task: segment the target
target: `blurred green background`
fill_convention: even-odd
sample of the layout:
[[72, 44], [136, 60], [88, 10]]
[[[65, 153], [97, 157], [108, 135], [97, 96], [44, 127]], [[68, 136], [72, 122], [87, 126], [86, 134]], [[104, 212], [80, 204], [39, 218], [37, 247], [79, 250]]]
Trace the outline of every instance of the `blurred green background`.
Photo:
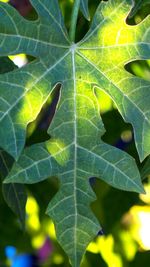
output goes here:
[[[140, 195], [117, 190], [94, 178], [89, 181], [97, 196], [97, 200], [91, 204], [91, 208], [99, 220], [103, 229], [90, 244], [83, 259], [81, 267], [148, 267], [150, 264], [150, 159], [146, 159], [144, 163], [140, 165], [138, 156], [135, 148], [132, 127], [124, 122], [111, 99], [101, 91], [97, 91], [101, 114], [106, 130], [103, 140], [108, 143], [126, 151], [135, 158], [142, 174], [144, 186], [147, 193], [146, 195]], [[0, 193], [0, 267], [8, 266], [19, 267], [31, 267], [35, 266], [48, 267], [69, 267], [70, 265], [67, 257], [57, 242], [54, 226], [50, 218], [45, 215], [46, 208], [50, 200], [59, 189], [58, 178], [54, 177], [44, 182], [30, 186], [26, 186], [28, 197], [26, 207], [26, 228], [23, 230], [20, 222], [5, 202], [1, 190]], [[37, 119], [28, 126], [26, 146], [43, 141], [49, 138], [46, 131], [53, 116], [59, 93], [59, 88], [56, 88], [53, 97], [49, 98], [39, 115]], [[150, 1], [141, 1], [137, 0], [134, 9], [126, 21], [132, 25], [140, 23], [150, 12]], [[34, 59], [26, 55], [16, 55], [6, 59], [0, 59], [0, 73], [11, 71], [15, 67], [21, 67]], [[135, 61], [125, 66], [126, 70], [137, 76], [150, 80], [150, 61]], [[32, 20], [36, 19], [37, 15], [27, 0], [9, 1], [25, 17]], [[78, 25], [76, 37], [76, 41], [79, 41], [85, 34], [89, 28], [90, 24], [80, 13], [78, 20]], [[65, 19], [66, 27], [69, 29], [71, 9], [73, 2], [72, 0], [59, 0], [62, 11]], [[11, 166], [13, 160], [1, 150], [0, 152], [0, 176], [2, 181], [7, 172], [1, 156], [4, 153], [8, 166]], [[89, 7], [91, 20], [100, 1], [96, 0], [89, 0]], [[11, 62], [14, 62], [16, 66]]]

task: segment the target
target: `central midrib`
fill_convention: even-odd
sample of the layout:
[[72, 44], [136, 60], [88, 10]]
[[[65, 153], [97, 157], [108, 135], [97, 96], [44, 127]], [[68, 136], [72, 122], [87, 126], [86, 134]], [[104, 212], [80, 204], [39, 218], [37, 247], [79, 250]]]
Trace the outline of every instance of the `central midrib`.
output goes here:
[[77, 162], [77, 104], [76, 95], [77, 97], [76, 90], [76, 77], [75, 60], [75, 49], [71, 48], [72, 56], [73, 78], [74, 96], [74, 172], [73, 183], [74, 189], [73, 187], [74, 193], [74, 200], [75, 214], [74, 231], [74, 244], [75, 244], [74, 255], [75, 267], [76, 265], [76, 252], [77, 238], [76, 234], [77, 226], [77, 198], [76, 194], [77, 188], [76, 182]]

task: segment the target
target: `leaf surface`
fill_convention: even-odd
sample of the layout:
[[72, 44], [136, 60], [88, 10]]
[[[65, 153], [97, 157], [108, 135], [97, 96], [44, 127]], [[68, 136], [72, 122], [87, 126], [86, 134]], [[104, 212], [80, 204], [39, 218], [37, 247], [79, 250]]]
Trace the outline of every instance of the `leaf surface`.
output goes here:
[[[23, 230], [25, 227], [25, 207], [27, 199], [27, 197], [24, 185], [20, 184], [13, 183], [9, 184], [2, 184], [2, 191], [4, 199], [7, 204], [18, 217], [21, 223]], [[12, 157], [2, 150], [0, 150], [0, 179], [3, 181], [8, 174], [13, 165], [14, 161]], [[5, 57], [1, 57], [0, 60], [0, 74], [12, 71], [17, 68], [15, 65], [9, 58]]]
[[[2, 56], [10, 54], [26, 53], [35, 57], [37, 59], [21, 69], [0, 76], [1, 111], [0, 124], [1, 146], [17, 160], [7, 178], [6, 182], [26, 183], [35, 183], [54, 175], [60, 178], [60, 190], [49, 204], [47, 212], [52, 218], [55, 224], [58, 241], [67, 253], [74, 267], [78, 267], [86, 247], [99, 230], [100, 226], [90, 209], [90, 203], [96, 198], [89, 184], [89, 177], [94, 176], [99, 178], [119, 189], [140, 192], [144, 192], [138, 170], [134, 159], [126, 153], [103, 142], [101, 138], [105, 131], [100, 115], [96, 94], [97, 87], [103, 90], [113, 99], [125, 121], [129, 122], [133, 125], [136, 145], [141, 161], [150, 153], [150, 92], [149, 82], [128, 73], [124, 67], [125, 63], [138, 59], [148, 59], [150, 52], [150, 22], [149, 17], [137, 26], [127, 25], [125, 21], [132, 7], [132, 0], [111, 0], [107, 2], [102, 2], [98, 8], [89, 31], [83, 39], [78, 44], [71, 44], [60, 11], [57, 0], [32, 0], [31, 2], [40, 17], [34, 22], [26, 21], [11, 7], [6, 4], [0, 4], [1, 25], [0, 38], [0, 52]], [[52, 138], [44, 143], [33, 145], [22, 152], [25, 141], [25, 135], [27, 124], [35, 119], [57, 83], [61, 83], [61, 93], [55, 116], [48, 130]], [[9, 132], [3, 129], [10, 129]]]

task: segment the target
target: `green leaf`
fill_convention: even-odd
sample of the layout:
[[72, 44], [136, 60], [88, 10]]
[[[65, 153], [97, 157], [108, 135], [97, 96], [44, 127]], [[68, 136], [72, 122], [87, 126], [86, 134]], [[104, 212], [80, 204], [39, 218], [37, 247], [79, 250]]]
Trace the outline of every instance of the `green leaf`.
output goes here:
[[143, 7], [149, 4], [150, 4], [150, 1], [148, 0], [137, 0], [137, 2], [136, 0], [133, 8], [130, 14], [129, 13], [129, 18], [131, 18]]
[[25, 209], [27, 200], [27, 196], [25, 188], [23, 185], [14, 183], [9, 183], [11, 184], [4, 184], [2, 189], [3, 191], [3, 195], [5, 200], [7, 204], [11, 209], [18, 217], [21, 223], [22, 229], [25, 229], [25, 220], [26, 214]]
[[150, 153], [150, 121], [149, 104], [150, 92], [149, 81], [145, 81], [126, 72], [124, 66], [126, 63], [134, 60], [147, 59], [149, 58], [150, 48], [150, 19], [149, 17], [138, 25], [134, 26], [128, 25], [124, 22], [130, 10], [132, 1], [127, 0], [125, 1], [110, 1], [107, 3], [101, 3], [95, 15], [95, 17], [90, 30], [84, 38], [79, 44], [80, 48], [79, 54], [93, 67], [94, 77], [93, 82], [98, 83], [102, 90], [109, 94], [114, 101], [125, 121], [131, 123], [134, 129], [135, 142], [141, 161]]
[[81, 10], [84, 16], [87, 20], [90, 20], [90, 17], [88, 5], [88, 0], [81, 0], [80, 7]]
[[[0, 52], [1, 56], [23, 53], [39, 58], [20, 70], [16, 70], [0, 77], [0, 129], [0, 146], [9, 153], [16, 159], [18, 158], [25, 144], [26, 127], [29, 122], [34, 120], [51, 92], [53, 87], [56, 83], [57, 73], [56, 75], [57, 66], [61, 61], [69, 52], [69, 42], [66, 30], [63, 23], [57, 1], [37, 1], [33, 0], [32, 2], [39, 15], [39, 19], [35, 22], [27, 21], [13, 8], [9, 4], [0, 3]], [[3, 129], [11, 129], [6, 133]], [[53, 76], [53, 71], [56, 74]]]
[[142, 169], [141, 170], [141, 174], [142, 180], [143, 180], [149, 176], [150, 174], [150, 157], [148, 157]]
[[[18, 217], [22, 225], [23, 230], [25, 226], [25, 207], [27, 199], [27, 197], [24, 186], [20, 184], [15, 184], [11, 183], [13, 184], [2, 184], [2, 190], [3, 196], [7, 204]], [[14, 160], [8, 154], [1, 150], [0, 151], [0, 177], [2, 181], [3, 181], [8, 174], [14, 162]], [[17, 68], [13, 62], [8, 58], [7, 57], [4, 57], [0, 58], [0, 72], [1, 74], [7, 72], [12, 71]]]
[[[54, 175], [60, 178], [60, 190], [49, 204], [47, 212], [52, 218], [55, 224], [58, 241], [67, 253], [74, 267], [79, 266], [83, 254], [88, 244], [97, 233], [100, 227], [98, 222], [90, 210], [90, 203], [96, 198], [89, 184], [89, 177], [96, 176], [109, 184], [119, 189], [144, 193], [138, 170], [134, 159], [126, 153], [103, 142], [101, 138], [105, 131], [100, 115], [96, 93], [99, 88], [109, 94], [117, 106], [125, 121], [130, 122], [134, 129], [135, 142], [141, 161], [150, 153], [150, 118], [149, 105], [150, 101], [149, 82], [128, 73], [124, 67], [125, 63], [138, 59], [148, 59], [150, 52], [150, 22], [149, 17], [137, 26], [127, 25], [125, 21], [132, 7], [132, 0], [111, 0], [107, 2], [102, 2], [98, 8], [90, 29], [82, 41], [76, 44], [70, 43], [57, 0], [33, 0], [31, 1], [39, 16], [36, 22], [26, 21], [11, 7], [6, 4], [0, 4], [0, 19], [1, 29], [0, 33], [1, 55], [16, 54], [24, 52], [37, 58], [36, 60], [21, 69], [0, 76], [1, 111], [0, 126], [0, 145], [17, 160], [5, 182], [35, 183]], [[62, 84], [60, 97], [56, 112], [48, 131], [52, 137], [49, 141], [29, 147], [20, 155], [25, 143], [25, 135], [27, 124], [34, 120], [57, 83]]]
[[[18, 217], [22, 225], [22, 226], [24, 230], [25, 224], [25, 218], [26, 212], [25, 214], [25, 209], [27, 198], [27, 196], [24, 185], [20, 184], [13, 183], [9, 184], [3, 184], [2, 187], [3, 196], [7, 204]], [[0, 177], [3, 182], [4, 179], [8, 174], [11, 168], [13, 163], [13, 159], [7, 154], [4, 151], [0, 150]]]

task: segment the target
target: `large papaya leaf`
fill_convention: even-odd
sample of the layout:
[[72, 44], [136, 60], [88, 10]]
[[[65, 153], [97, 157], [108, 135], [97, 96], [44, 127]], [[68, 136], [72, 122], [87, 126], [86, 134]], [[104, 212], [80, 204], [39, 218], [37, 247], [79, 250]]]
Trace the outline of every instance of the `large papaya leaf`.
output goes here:
[[49, 205], [47, 212], [52, 218], [55, 224], [58, 240], [68, 255], [74, 267], [79, 266], [83, 252], [90, 241], [99, 230], [99, 224], [88, 207], [94, 198], [94, 194], [89, 185], [89, 177], [94, 176], [98, 177], [117, 188], [130, 191], [143, 192], [139, 173], [134, 160], [126, 153], [104, 143], [100, 138], [104, 133], [104, 127], [100, 117], [96, 95], [96, 91], [100, 88], [110, 95], [117, 106], [125, 121], [132, 123], [134, 130], [136, 146], [141, 160], [145, 158], [150, 152], [150, 122], [149, 103], [150, 99], [149, 88], [149, 82], [129, 74], [124, 68], [125, 63], [138, 59], [148, 59], [150, 51], [150, 22], [148, 18], [136, 26], [128, 26], [125, 21], [132, 7], [132, 0], [111, 0], [107, 2], [102, 2], [98, 8], [90, 29], [82, 41], [77, 44], [70, 43], [59, 8], [57, 0], [32, 0], [31, 2], [40, 17], [34, 22], [26, 21], [11, 7], [6, 4], [0, 4], [0, 22], [1, 26], [0, 35], [0, 52], [2, 56], [24, 52], [37, 58], [36, 60], [21, 69], [0, 76], [1, 112], [0, 124], [1, 146], [17, 160], [24, 146], [26, 126], [30, 121], [34, 120], [56, 84], [62, 83], [60, 98], [55, 116], [48, 132], [52, 137], [49, 141], [26, 148], [5, 181], [10, 182], [33, 183], [43, 180], [52, 175], [57, 175], [60, 180], [60, 190]]

